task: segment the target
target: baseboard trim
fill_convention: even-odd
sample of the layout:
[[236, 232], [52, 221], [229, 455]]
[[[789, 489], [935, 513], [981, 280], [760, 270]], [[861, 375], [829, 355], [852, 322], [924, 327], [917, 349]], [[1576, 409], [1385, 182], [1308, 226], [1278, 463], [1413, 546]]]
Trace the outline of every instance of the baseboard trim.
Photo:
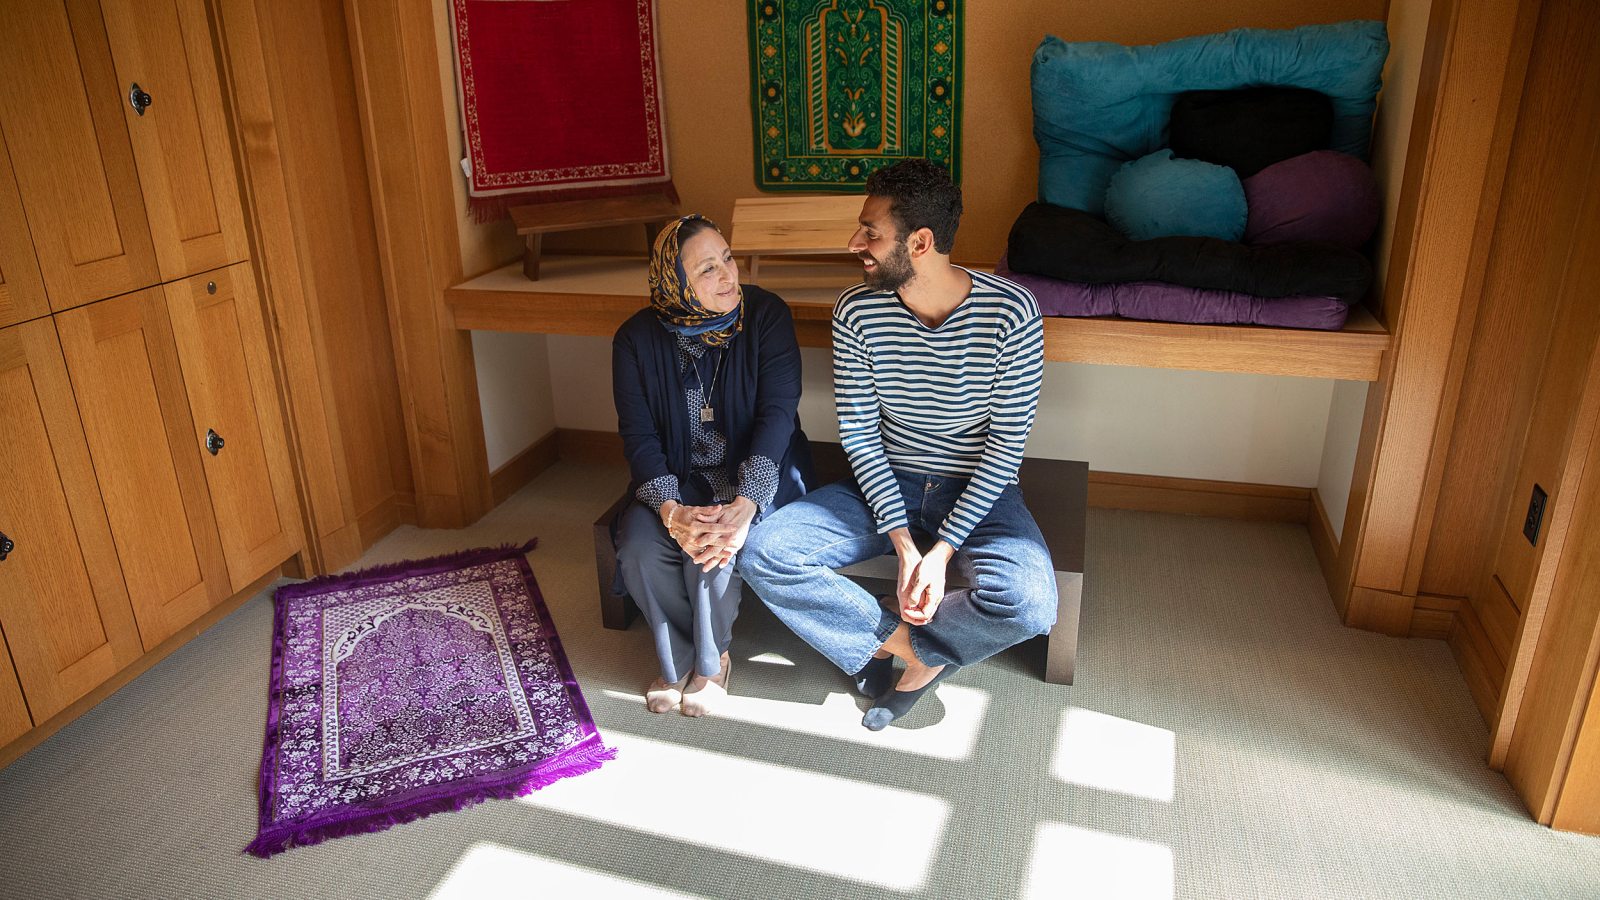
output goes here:
[[379, 540], [403, 524], [415, 524], [416, 514], [414, 495], [407, 492], [397, 492], [385, 498], [357, 517], [357, 527], [360, 548], [356, 555], [358, 557]]
[[1455, 611], [1451, 628], [1446, 640], [1462, 672], [1473, 699], [1491, 730], [1494, 728], [1498, 713], [1500, 687], [1504, 678], [1504, 666], [1499, 660], [1471, 602], [1464, 602]]
[[119, 671], [108, 680], [43, 723], [36, 726], [11, 743], [0, 748], [0, 771], [9, 765], [181, 647], [235, 611], [247, 601], [285, 573], [300, 573], [304, 568], [298, 558], [292, 558], [259, 578], [244, 589], [213, 608]]
[[[497, 506], [556, 462], [559, 457], [559, 429], [553, 429], [524, 450], [492, 472], [490, 480], [493, 504]], [[620, 438], [617, 451], [620, 458]]]
[[1089, 475], [1088, 505], [1097, 508], [1136, 510], [1236, 519], [1306, 523], [1310, 517], [1310, 488], [1091, 471]]
[[1340, 540], [1335, 534], [1331, 521], [1318, 491], [1314, 487], [1310, 493], [1311, 508], [1307, 523], [1313, 549], [1331, 595], [1337, 581], [1340, 546]]
[[622, 464], [626, 462], [620, 435], [613, 432], [559, 428], [555, 431], [558, 457], [565, 461]]
[[1410, 637], [1446, 640], [1454, 626], [1456, 616], [1461, 608], [1466, 602], [1466, 598], [1436, 595], [1418, 594], [1413, 609], [1410, 631]]
[[[1225, 518], [1306, 523], [1311, 518], [1311, 488], [1090, 471], [1088, 478], [1088, 505], [1092, 507], [1164, 512]], [[560, 428], [555, 431], [558, 457], [562, 460], [621, 464], [625, 461], [620, 436], [610, 432]]]

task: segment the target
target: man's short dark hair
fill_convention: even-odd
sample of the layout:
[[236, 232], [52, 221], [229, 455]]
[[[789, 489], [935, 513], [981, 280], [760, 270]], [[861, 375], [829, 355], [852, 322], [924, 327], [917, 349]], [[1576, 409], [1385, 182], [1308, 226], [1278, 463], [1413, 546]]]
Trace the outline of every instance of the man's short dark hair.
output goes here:
[[868, 196], [886, 197], [891, 201], [890, 212], [902, 242], [912, 232], [925, 227], [933, 232], [935, 250], [942, 254], [950, 254], [963, 207], [960, 188], [952, 182], [945, 168], [928, 160], [919, 158], [905, 160], [872, 173], [865, 184]]

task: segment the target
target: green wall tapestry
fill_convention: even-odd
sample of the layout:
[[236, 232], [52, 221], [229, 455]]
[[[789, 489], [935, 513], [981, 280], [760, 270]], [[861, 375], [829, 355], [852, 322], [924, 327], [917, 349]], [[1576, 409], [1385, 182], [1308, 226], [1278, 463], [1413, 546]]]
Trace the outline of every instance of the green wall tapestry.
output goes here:
[[925, 157], [946, 166], [959, 183], [962, 0], [752, 0], [749, 18], [757, 188], [768, 191], [860, 191], [871, 171], [905, 158]]

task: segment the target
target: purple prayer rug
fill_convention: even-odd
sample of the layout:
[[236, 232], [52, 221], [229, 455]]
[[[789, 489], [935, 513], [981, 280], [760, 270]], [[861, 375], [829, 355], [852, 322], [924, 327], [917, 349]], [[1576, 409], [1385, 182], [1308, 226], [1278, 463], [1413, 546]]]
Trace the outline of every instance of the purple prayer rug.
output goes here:
[[486, 799], [519, 796], [563, 778], [593, 770], [615, 755], [602, 743], [525, 557], [532, 544], [476, 550], [288, 585], [277, 590], [267, 730], [259, 784], [260, 831], [246, 851], [261, 857], [333, 837], [377, 831], [439, 811], [457, 810]]

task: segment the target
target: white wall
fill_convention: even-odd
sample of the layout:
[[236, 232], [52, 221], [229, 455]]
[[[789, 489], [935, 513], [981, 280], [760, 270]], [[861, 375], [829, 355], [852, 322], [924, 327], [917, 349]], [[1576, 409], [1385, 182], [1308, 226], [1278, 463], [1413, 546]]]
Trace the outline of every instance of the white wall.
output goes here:
[[555, 428], [557, 421], [549, 376], [550, 366], [546, 335], [475, 331], [471, 333], [489, 469], [494, 471]]
[[1336, 382], [1331, 400], [1325, 441], [1323, 446], [1317, 485], [1318, 494], [1328, 515], [1335, 540], [1340, 539], [1348, 504], [1361, 426], [1369, 385], [1364, 382]]
[[[1046, 368], [1040, 415], [1026, 451], [1031, 456], [1087, 460], [1093, 470], [1309, 487], [1317, 483], [1334, 383], [1329, 380], [1051, 363]], [[564, 428], [616, 431], [616, 419], [610, 393], [609, 339], [550, 335], [549, 349], [556, 424]], [[802, 349], [804, 378], [800, 420], [813, 440], [837, 440], [829, 354], [824, 349]]]

